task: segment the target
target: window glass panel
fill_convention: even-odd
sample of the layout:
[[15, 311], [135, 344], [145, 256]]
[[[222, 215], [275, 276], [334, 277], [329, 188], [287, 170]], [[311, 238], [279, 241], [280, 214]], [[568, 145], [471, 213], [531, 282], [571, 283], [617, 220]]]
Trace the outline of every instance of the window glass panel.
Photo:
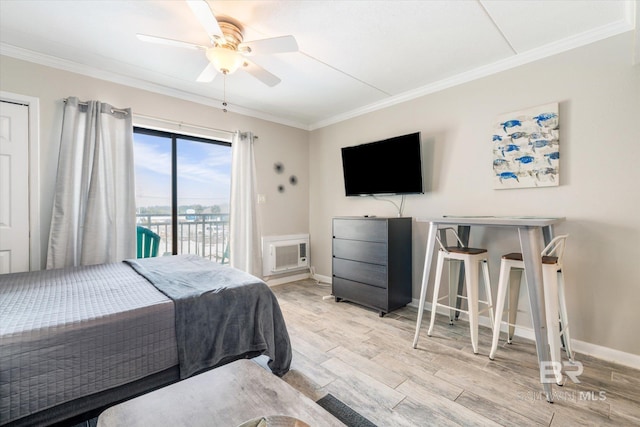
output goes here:
[[179, 138], [177, 142], [177, 181], [179, 237], [178, 252], [195, 254], [221, 262], [225, 256], [226, 246], [228, 239], [228, 229], [230, 185], [231, 151], [228, 145], [198, 142]]
[[139, 133], [134, 133], [134, 153], [137, 221], [139, 225], [150, 229], [161, 236], [158, 254], [172, 253], [172, 217], [171, 213], [172, 201], [172, 140], [169, 136], [150, 135]]

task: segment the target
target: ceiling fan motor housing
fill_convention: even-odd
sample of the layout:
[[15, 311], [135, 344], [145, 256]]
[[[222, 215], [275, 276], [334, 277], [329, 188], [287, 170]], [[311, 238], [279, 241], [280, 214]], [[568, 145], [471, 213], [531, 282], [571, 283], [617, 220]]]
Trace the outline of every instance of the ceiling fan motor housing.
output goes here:
[[234, 50], [234, 51], [238, 50], [238, 45], [243, 42], [243, 38], [242, 29], [235, 24], [228, 22], [224, 21], [220, 21], [219, 24], [221, 30], [225, 38], [220, 38], [215, 40], [216, 47], [219, 47]]

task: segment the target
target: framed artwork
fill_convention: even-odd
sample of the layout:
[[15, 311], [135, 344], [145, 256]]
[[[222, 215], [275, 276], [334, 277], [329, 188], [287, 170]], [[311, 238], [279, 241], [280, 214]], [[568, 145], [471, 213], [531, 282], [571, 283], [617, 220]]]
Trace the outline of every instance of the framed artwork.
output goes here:
[[558, 102], [498, 116], [493, 126], [492, 137], [494, 189], [525, 188], [559, 186], [559, 129]]

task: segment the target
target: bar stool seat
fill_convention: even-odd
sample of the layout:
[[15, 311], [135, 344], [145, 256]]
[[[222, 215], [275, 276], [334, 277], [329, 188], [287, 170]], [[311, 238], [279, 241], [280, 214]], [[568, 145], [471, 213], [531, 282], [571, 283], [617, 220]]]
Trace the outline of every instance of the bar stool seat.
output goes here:
[[[479, 304], [483, 302], [487, 307], [481, 312], [488, 311], [492, 327], [494, 323], [492, 298], [488, 265], [488, 253], [486, 249], [465, 247], [456, 232], [451, 227], [445, 230], [452, 230], [460, 246], [444, 246], [438, 237], [435, 238], [440, 246], [438, 254], [429, 329], [427, 335], [432, 336], [437, 308], [444, 307], [452, 311], [468, 313], [472, 347], [474, 353], [478, 354], [478, 330]], [[444, 261], [459, 261], [464, 263], [466, 293], [468, 310], [463, 310], [456, 307], [456, 299], [463, 296], [458, 295], [453, 282], [449, 281], [449, 294], [439, 299], [439, 291]], [[485, 289], [486, 301], [479, 301], [479, 287], [478, 278], [480, 265], [482, 269]], [[449, 298], [449, 303], [445, 304], [438, 301]], [[416, 337], [421, 326], [417, 324]]]
[[[523, 257], [522, 253], [510, 253], [502, 256], [502, 259], [506, 259], [507, 260], [523, 262]], [[556, 264], [558, 261], [558, 257], [554, 256], [542, 256], [542, 263], [545, 264]]]
[[[551, 358], [555, 368], [561, 368], [560, 346], [563, 341], [569, 360], [573, 361], [564, 288], [564, 278], [562, 262], [567, 235], [561, 235], [553, 239], [541, 253], [545, 305], [547, 330]], [[516, 313], [519, 288], [519, 280], [510, 280], [511, 270], [524, 271], [523, 257], [521, 253], [510, 253], [502, 256], [498, 287], [495, 310], [495, 325], [494, 323], [492, 345], [489, 357], [493, 360], [497, 350], [507, 290], [509, 291], [510, 299], [507, 324], [509, 328], [507, 342], [511, 344], [516, 318]], [[554, 369], [558, 384], [562, 383], [562, 375], [559, 369]]]

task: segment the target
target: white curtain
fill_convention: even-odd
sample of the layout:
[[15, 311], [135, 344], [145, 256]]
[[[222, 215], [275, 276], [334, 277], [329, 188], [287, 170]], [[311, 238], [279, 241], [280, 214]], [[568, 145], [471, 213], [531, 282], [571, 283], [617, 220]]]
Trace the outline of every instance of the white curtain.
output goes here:
[[119, 261], [136, 256], [136, 222], [133, 150], [133, 129], [130, 109], [116, 109], [109, 105], [98, 101], [81, 102], [74, 96], [65, 101], [55, 194], [47, 258], [47, 269], [71, 266], [88, 265]]
[[254, 135], [249, 132], [242, 133], [238, 131], [234, 133], [232, 141], [232, 159], [230, 209], [230, 265], [256, 276], [262, 276], [260, 237], [256, 207], [257, 193], [254, 153]]

